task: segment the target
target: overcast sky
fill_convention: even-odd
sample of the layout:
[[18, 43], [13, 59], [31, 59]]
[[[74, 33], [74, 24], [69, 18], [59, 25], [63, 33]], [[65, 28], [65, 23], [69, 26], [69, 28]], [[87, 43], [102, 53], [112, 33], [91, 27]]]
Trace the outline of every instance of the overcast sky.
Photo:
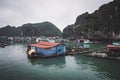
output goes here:
[[3, 27], [7, 25], [16, 26], [21, 26], [22, 24], [29, 23], [35, 23], [47, 21], [52, 22], [54, 24], [62, 31], [67, 25], [74, 24], [75, 21], [77, 16], [83, 13], [87, 12], [91, 13], [98, 9], [100, 6], [109, 2], [114, 1], [112, 0], [0, 0], [0, 27]]

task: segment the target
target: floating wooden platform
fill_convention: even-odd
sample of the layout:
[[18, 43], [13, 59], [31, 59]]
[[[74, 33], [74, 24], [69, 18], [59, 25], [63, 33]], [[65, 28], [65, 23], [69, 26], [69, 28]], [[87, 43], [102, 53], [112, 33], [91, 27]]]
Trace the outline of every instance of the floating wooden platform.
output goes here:
[[35, 54], [36, 55], [29, 55], [27, 52], [28, 57], [31, 58], [48, 58], [52, 57], [61, 56], [74, 55], [80, 54], [89, 53], [93, 52], [93, 50], [89, 49], [84, 49], [78, 48], [80, 49], [68, 49], [66, 50], [66, 54], [60, 55], [56, 55], [56, 54], [48, 56], [44, 56]]
[[67, 55], [73, 55], [85, 53], [90, 53], [94, 51], [90, 49], [86, 49], [78, 48], [76, 49], [67, 49], [66, 52]]
[[87, 56], [92, 57], [103, 59], [107, 59], [116, 60], [120, 60], [120, 56], [116, 57], [108, 56], [108, 54], [106, 53], [92, 52], [94, 53], [87, 54]]

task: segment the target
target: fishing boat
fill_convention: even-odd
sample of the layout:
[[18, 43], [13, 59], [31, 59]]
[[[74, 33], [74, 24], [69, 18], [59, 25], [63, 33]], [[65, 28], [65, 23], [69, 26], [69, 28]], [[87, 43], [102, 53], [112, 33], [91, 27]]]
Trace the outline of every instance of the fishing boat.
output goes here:
[[28, 56], [31, 57], [50, 57], [64, 55], [66, 54], [66, 46], [64, 44], [52, 42], [38, 42], [34, 44], [28, 44], [27, 51]]
[[4, 43], [0, 43], [0, 47], [4, 48], [6, 48], [4, 47], [8, 45]]

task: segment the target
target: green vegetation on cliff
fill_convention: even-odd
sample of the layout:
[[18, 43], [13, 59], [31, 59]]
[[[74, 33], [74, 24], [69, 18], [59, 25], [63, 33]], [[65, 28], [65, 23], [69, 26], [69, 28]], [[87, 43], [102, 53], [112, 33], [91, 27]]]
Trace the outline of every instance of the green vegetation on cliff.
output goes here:
[[118, 36], [120, 35], [120, 2], [119, 0], [115, 0], [107, 4], [102, 5], [99, 9], [94, 12], [90, 14], [87, 12], [83, 14], [78, 16], [75, 23], [71, 25], [68, 25], [63, 31], [63, 36], [66, 37], [70, 37], [74, 36], [75, 37], [79, 37], [83, 36], [87, 38], [109, 38], [113, 37]]
[[62, 34], [60, 30], [53, 24], [49, 22], [44, 22], [42, 23], [38, 23], [30, 24], [32, 23], [25, 24], [19, 27], [13, 27], [8, 25], [8, 26], [1, 28], [0, 29], [0, 36], [61, 36]]

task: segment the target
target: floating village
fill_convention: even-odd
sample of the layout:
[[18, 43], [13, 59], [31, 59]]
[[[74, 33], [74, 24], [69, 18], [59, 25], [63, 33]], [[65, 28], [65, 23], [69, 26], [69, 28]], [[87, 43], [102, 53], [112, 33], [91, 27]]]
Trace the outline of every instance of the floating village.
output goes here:
[[0, 0], [0, 7], [1, 10], [0, 15], [0, 56], [1, 54], [0, 61], [0, 80], [120, 80], [120, 70], [119, 72], [120, 64], [120, 0], [18, 0]]
[[80, 38], [82, 39], [64, 39], [60, 37], [56, 36], [58, 37], [48, 37], [43, 36], [39, 37], [2, 37], [0, 42], [0, 47], [2, 48], [6, 48], [4, 47], [10, 44], [19, 43], [28, 43], [26, 44], [27, 50], [26, 49], [27, 53], [27, 54], [29, 58], [47, 58], [61, 56], [73, 55], [84, 54], [89, 57], [91, 57], [105, 59], [120, 60], [120, 41], [118, 40], [110, 44], [106, 45], [103, 50], [99, 51], [95, 51], [92, 49], [90, 47], [91, 44], [96, 44], [100, 42], [96, 41], [93, 42], [88, 39]]

